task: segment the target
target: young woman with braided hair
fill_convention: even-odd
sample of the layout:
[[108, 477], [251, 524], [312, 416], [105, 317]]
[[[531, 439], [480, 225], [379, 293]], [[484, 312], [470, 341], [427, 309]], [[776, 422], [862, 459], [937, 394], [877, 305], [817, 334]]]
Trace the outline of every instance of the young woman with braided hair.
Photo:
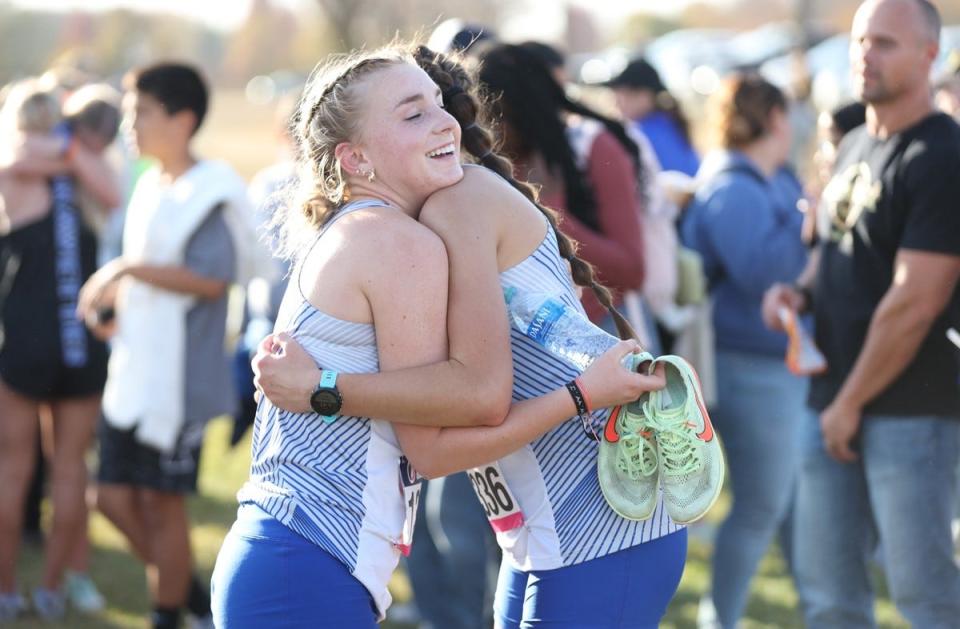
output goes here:
[[[516, 177], [539, 184], [542, 203], [559, 210], [563, 218], [561, 229], [580, 244], [579, 255], [595, 267], [601, 281], [617, 293], [641, 288], [644, 278], [641, 183], [644, 176], [638, 147], [621, 124], [570, 98], [539, 55], [521, 45], [502, 44], [485, 51], [480, 60], [479, 79], [485, 91], [494, 99], [491, 112], [505, 153], [513, 159]], [[612, 332], [614, 327], [606, 311], [589, 292], [581, 300], [591, 320]]]
[[[213, 580], [214, 615], [218, 627], [308, 626], [372, 627], [390, 603], [387, 582], [401, 552], [408, 552], [419, 489], [417, 471], [434, 477], [465, 469], [483, 486], [488, 510], [500, 514], [501, 542], [519, 554], [521, 564], [545, 557], [550, 569], [564, 564], [546, 484], [534, 481], [541, 465], [529, 443], [548, 432], [547, 454], [554, 469], [575, 456], [590, 495], [567, 498], [567, 511], [575, 502], [606, 509], [593, 472], [596, 444], [584, 438], [577, 413], [599, 425], [608, 407], [664, 386], [662, 373], [645, 377], [622, 368], [621, 360], [638, 348], [636, 341], [622, 341], [581, 373], [524, 337], [509, 332], [501, 282], [551, 293], [571, 308], [579, 307], [566, 263], [559, 257], [553, 227], [527, 198], [490, 170], [460, 165], [461, 126], [445, 109], [441, 91], [407, 51], [390, 49], [333, 62], [304, 92], [296, 122], [305, 200], [284, 210], [284, 249], [297, 260], [276, 328], [290, 333], [269, 338], [264, 346], [279, 351], [298, 377], [325, 368], [302, 395], [307, 405], [290, 409], [262, 379], [275, 356], [255, 361], [267, 398], [257, 408], [250, 479], [239, 493], [238, 517], [220, 552]], [[640, 541], [639, 527], [612, 526], [610, 521], [600, 531], [628, 529], [627, 539], [600, 540], [600, 553]], [[462, 87], [450, 83], [447, 100], [455, 111], [474, 104]], [[526, 369], [511, 369], [511, 346], [532, 356]], [[587, 529], [572, 532], [596, 539]], [[468, 135], [481, 132], [466, 122]]]

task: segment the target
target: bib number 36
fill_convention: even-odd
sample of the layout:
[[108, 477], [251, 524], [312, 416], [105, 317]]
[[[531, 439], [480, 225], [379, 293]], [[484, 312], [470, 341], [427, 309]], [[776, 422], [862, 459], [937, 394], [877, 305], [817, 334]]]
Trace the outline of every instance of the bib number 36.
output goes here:
[[498, 464], [494, 463], [471, 469], [466, 472], [484, 508], [487, 517], [493, 529], [498, 532], [508, 531], [522, 526], [524, 521], [522, 512], [517, 501], [511, 493]]

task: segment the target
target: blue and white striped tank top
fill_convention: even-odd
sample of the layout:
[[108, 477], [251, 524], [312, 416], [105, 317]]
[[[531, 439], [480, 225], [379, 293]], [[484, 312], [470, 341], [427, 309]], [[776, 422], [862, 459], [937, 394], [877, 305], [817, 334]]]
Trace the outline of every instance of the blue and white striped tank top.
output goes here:
[[[390, 423], [361, 417], [339, 416], [331, 424], [324, 423], [316, 413], [293, 413], [277, 408], [264, 398], [259, 405], [254, 427], [250, 478], [237, 494], [240, 503], [253, 503], [345, 564], [370, 593], [382, 616], [391, 601], [386, 585], [398, 561], [405, 516], [400, 467], [401, 452]], [[374, 325], [342, 320], [320, 311], [308, 302], [299, 288], [299, 266], [284, 296], [274, 330], [288, 332], [318, 363], [321, 356], [325, 368], [351, 373], [374, 373], [379, 367]], [[327, 224], [317, 239], [337, 220], [354, 211], [385, 204], [378, 201], [360, 201], [347, 205]]]
[[[598, 443], [587, 437], [581, 421], [575, 416], [518, 451], [498, 461], [504, 480], [523, 511], [524, 526], [497, 532], [498, 541], [510, 563], [523, 570], [548, 570], [579, 563], [650, 541], [681, 529], [667, 516], [661, 500], [651, 518], [641, 522], [626, 520], [615, 513], [605, 502], [599, 485], [596, 468]], [[549, 293], [562, 300], [565, 305], [584, 313], [574, 287], [567, 263], [559, 256], [555, 231], [548, 226], [547, 234], [537, 249], [526, 259], [500, 274], [501, 287], [513, 286], [522, 291]], [[562, 386], [580, 374], [577, 370], [513, 327], [511, 333], [514, 375], [513, 399], [519, 401], [544, 395]], [[608, 411], [600, 410], [592, 414], [595, 431], [601, 435]]]

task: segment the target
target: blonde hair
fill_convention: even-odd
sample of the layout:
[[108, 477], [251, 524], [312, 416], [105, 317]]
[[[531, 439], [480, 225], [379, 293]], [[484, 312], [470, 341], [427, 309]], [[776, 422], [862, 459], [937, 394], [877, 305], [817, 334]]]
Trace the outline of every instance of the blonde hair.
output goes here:
[[376, 50], [335, 56], [316, 69], [307, 84], [291, 122], [291, 131], [298, 150], [298, 180], [293, 189], [287, 192], [288, 202], [280, 204], [270, 227], [277, 234], [276, 245], [279, 255], [293, 260], [304, 253], [304, 245], [349, 197], [346, 179], [335, 153], [337, 144], [356, 139], [360, 131], [358, 126], [363, 106], [357, 90], [358, 85], [372, 73], [388, 67], [404, 63], [415, 64], [407, 49], [397, 44]]
[[34, 79], [28, 79], [15, 84], [11, 87], [0, 113], [0, 127], [5, 134], [16, 132], [29, 133], [49, 133], [62, 119], [59, 99], [55, 90], [44, 86]]

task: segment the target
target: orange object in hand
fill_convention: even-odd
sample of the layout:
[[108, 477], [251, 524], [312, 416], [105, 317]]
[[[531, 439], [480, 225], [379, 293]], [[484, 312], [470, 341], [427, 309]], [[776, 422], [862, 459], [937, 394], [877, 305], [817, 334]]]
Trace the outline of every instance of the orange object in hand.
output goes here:
[[788, 368], [793, 374], [800, 376], [814, 375], [826, 371], [827, 367], [826, 359], [817, 347], [810, 335], [804, 328], [795, 311], [785, 307], [781, 307], [778, 313], [784, 329], [788, 336], [788, 345], [785, 361]]

